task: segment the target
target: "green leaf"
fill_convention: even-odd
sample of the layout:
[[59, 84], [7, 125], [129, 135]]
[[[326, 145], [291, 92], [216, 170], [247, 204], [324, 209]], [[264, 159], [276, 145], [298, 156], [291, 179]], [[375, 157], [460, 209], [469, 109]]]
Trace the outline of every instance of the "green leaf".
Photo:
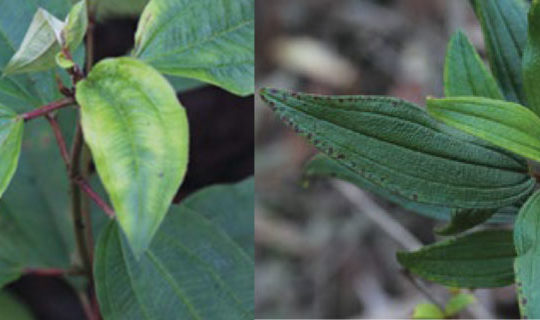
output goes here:
[[280, 117], [300, 135], [305, 137], [320, 150], [366, 179], [400, 197], [418, 202], [447, 207], [470, 208], [497, 208], [510, 205], [529, 194], [536, 182], [528, 175], [526, 162], [511, 154], [498, 150], [474, 138], [433, 120], [426, 112], [412, 104], [396, 98], [361, 96], [323, 96], [289, 92], [273, 89], [262, 89], [261, 95]]
[[431, 303], [422, 303], [417, 305], [414, 309], [413, 315], [412, 318], [415, 319], [445, 319], [445, 315], [443, 311], [436, 305]]
[[41, 71], [52, 69], [55, 65], [55, 58], [56, 54], [60, 49], [60, 34], [65, 24], [45, 10], [40, 8], [37, 11], [20, 47], [4, 69], [4, 75]]
[[540, 206], [540, 191], [537, 191], [534, 195], [530, 197], [520, 211], [516, 220], [514, 230], [514, 239], [517, 255], [514, 266], [516, 277], [516, 285], [520, 309], [522, 316], [532, 319], [540, 317], [540, 299], [538, 288], [539, 280], [536, 276], [538, 263], [540, 260], [540, 254], [537, 242], [540, 234], [539, 214]]
[[539, 89], [540, 89], [538, 81], [540, 80], [540, 26], [540, 1], [533, 1], [528, 14], [528, 36], [523, 57], [522, 65], [523, 73], [523, 80], [524, 88], [529, 106], [536, 114], [540, 114], [540, 96]]
[[58, 66], [64, 69], [68, 69], [74, 67], [75, 65], [74, 61], [70, 60], [64, 53], [65, 52], [60, 51], [56, 56], [56, 62]]
[[476, 299], [474, 295], [470, 294], [462, 293], [453, 296], [448, 302], [445, 307], [445, 312], [446, 317], [452, 317], [456, 315], [462, 311], [470, 305], [476, 302]]
[[442, 227], [435, 229], [435, 232], [440, 235], [452, 235], [460, 233], [472, 228], [486, 221], [490, 218], [496, 213], [497, 209], [459, 209], [457, 208], [452, 211], [451, 216], [451, 221], [446, 225]]
[[23, 123], [22, 119], [18, 117], [16, 113], [5, 107], [0, 104], [0, 199], [8, 186], [15, 173], [18, 164], [23, 134]]
[[429, 245], [415, 252], [398, 252], [397, 257], [399, 263], [412, 272], [428, 280], [448, 286], [473, 288], [498, 287], [512, 284], [514, 279], [513, 264], [515, 253], [511, 231], [503, 230], [486, 230]]
[[149, 0], [117, 0], [113, 1], [107, 0], [89, 0], [95, 8], [96, 15], [98, 20], [103, 20], [111, 18], [123, 17], [130, 16], [139, 16], [145, 7]]
[[65, 26], [62, 30], [62, 44], [68, 47], [71, 52], [74, 52], [76, 48], [80, 45], [83, 40], [87, 30], [88, 24], [88, 16], [87, 9], [86, 0], [82, 0], [73, 6], [68, 15], [65, 21]]
[[197, 80], [186, 78], [171, 76], [166, 76], [167, 80], [168, 80], [175, 90], [176, 92], [181, 93], [200, 88], [206, 85], [205, 83]]
[[196, 79], [216, 85], [238, 95], [248, 95], [253, 93], [254, 89], [254, 0], [201, 0], [197, 1], [159, 0], [151, 0], [145, 9], [140, 20], [135, 39], [135, 55], [166, 74]]
[[5, 291], [1, 291], [0, 294], [0, 319], [21, 320], [30, 320], [35, 319], [31, 312], [29, 310], [27, 306], [23, 304], [17, 299], [12, 295]]
[[504, 94], [508, 100], [525, 104], [525, 97], [523, 88], [522, 71], [521, 67], [522, 55], [525, 48], [527, 33], [526, 9], [522, 0], [472, 0], [473, 7], [481, 25], [483, 33], [491, 69], [500, 85]]
[[434, 117], [449, 125], [485, 140], [498, 146], [534, 160], [540, 161], [540, 118], [532, 111], [518, 104], [510, 102], [477, 97], [456, 97], [441, 99], [427, 99], [428, 112]]
[[[156, 235], [150, 247], [137, 262], [128, 247], [127, 242], [115, 223], [110, 224], [98, 241], [95, 265], [96, 289], [101, 310], [105, 319], [254, 319], [254, 281], [253, 274], [254, 263], [253, 256], [245, 252], [248, 240], [253, 242], [253, 180], [249, 180], [237, 186], [223, 187], [212, 187], [198, 193], [185, 201], [185, 205], [173, 206]], [[218, 216], [222, 214], [239, 219], [234, 221]]]
[[117, 58], [102, 61], [94, 67], [87, 78], [77, 84], [76, 98], [81, 107], [81, 118], [84, 135], [93, 155], [97, 171], [111, 200], [120, 224], [128, 239], [136, 256], [140, 256], [147, 247], [162, 221], [185, 174], [188, 158], [188, 125], [185, 111], [178, 101], [174, 91], [167, 81], [156, 70], [142, 62], [132, 58]]
[[463, 32], [458, 31], [452, 37], [448, 45], [444, 71], [444, 86], [445, 96], [480, 96], [502, 100], [503, 96], [495, 80], [490, 72], [484, 64], [473, 46]]

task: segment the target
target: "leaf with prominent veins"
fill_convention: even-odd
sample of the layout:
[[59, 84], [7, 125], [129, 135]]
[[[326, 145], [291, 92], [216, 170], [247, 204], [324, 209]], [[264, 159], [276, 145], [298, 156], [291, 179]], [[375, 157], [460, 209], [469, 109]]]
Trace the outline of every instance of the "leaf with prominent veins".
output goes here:
[[0, 199], [7, 188], [16, 170], [19, 158], [21, 147], [23, 131], [23, 122], [21, 118], [17, 116], [17, 114], [0, 104]]

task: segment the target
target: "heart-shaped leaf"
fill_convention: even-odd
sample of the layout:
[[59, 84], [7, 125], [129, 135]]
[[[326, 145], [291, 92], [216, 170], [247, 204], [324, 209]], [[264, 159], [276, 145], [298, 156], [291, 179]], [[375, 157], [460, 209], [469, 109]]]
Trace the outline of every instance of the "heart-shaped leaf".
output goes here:
[[76, 98], [81, 107], [81, 119], [85, 139], [91, 150], [98, 173], [111, 200], [120, 224], [136, 256], [140, 256], [147, 247], [162, 221], [185, 174], [188, 158], [188, 126], [185, 110], [180, 104], [172, 87], [156, 70], [142, 62], [132, 58], [105, 59], [94, 67], [86, 79], [78, 83]]
[[253, 269], [253, 208], [254, 194], [253, 179], [235, 185], [212, 187], [199, 192], [189, 198], [180, 206], [173, 206], [146, 252], [137, 261], [130, 251], [126, 240], [115, 222], [111, 223], [102, 234], [97, 244], [95, 267], [96, 288], [102, 313], [105, 319], [246, 319], [253, 319], [254, 288]]
[[537, 267], [540, 260], [540, 252], [537, 244], [540, 234], [540, 223], [539, 219], [540, 205], [540, 192], [536, 192], [525, 204], [520, 211], [516, 220], [514, 230], [514, 239], [517, 255], [514, 266], [515, 270], [519, 305], [522, 316], [532, 319], [540, 318], [540, 297], [538, 296], [539, 284], [539, 280], [537, 276]]
[[520, 0], [471, 0], [473, 7], [481, 26], [491, 68], [504, 94], [508, 100], [525, 104], [525, 96], [523, 88], [522, 70], [521, 67], [522, 55], [525, 47], [527, 35], [527, 29], [526, 10], [524, 1]]
[[446, 96], [480, 96], [497, 99], [504, 99], [495, 79], [484, 64], [473, 46], [463, 32], [457, 31], [449, 41], [444, 70], [444, 90]]
[[505, 230], [486, 230], [429, 245], [415, 252], [398, 252], [397, 257], [399, 263], [412, 272], [428, 280], [452, 287], [481, 288], [486, 287], [498, 287], [512, 284], [514, 280], [513, 262], [516, 255], [512, 238], [512, 232]]
[[235, 94], [244, 95], [252, 94], [254, 89], [254, 0], [200, 0], [196, 1], [158, 0], [151, 0], [145, 9], [140, 19], [135, 41], [135, 56], [147, 62], [162, 72], [171, 75], [193, 78], [219, 86]]
[[16, 113], [5, 107], [0, 104], [0, 199], [7, 188], [17, 168], [21, 147], [23, 132], [23, 123], [22, 119], [18, 117]]
[[535, 181], [529, 176], [526, 162], [509, 153], [495, 149], [473, 137], [461, 133], [430, 118], [427, 113], [412, 104], [396, 98], [361, 96], [324, 96], [296, 93], [273, 89], [262, 89], [261, 95], [277, 114], [299, 134], [305, 137], [320, 150], [366, 179], [400, 197], [418, 202], [453, 208], [498, 208], [510, 205], [530, 194]]
[[540, 119], [533, 111], [515, 103], [478, 97], [454, 97], [441, 99], [427, 99], [428, 112], [434, 117], [454, 127], [518, 154], [540, 162]]

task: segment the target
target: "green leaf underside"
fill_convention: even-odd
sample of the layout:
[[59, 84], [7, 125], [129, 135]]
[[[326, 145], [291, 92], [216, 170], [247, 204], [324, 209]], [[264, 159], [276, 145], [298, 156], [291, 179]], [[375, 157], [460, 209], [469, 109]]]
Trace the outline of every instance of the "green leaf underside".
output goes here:
[[540, 252], [538, 246], [538, 240], [540, 237], [540, 192], [537, 191], [534, 195], [530, 197], [520, 211], [516, 220], [514, 230], [514, 239], [517, 255], [514, 266], [516, 277], [516, 286], [518, 294], [518, 299], [522, 316], [526, 316], [531, 319], [540, 317], [540, 292], [538, 289], [538, 279], [536, 275], [540, 258]]
[[500, 85], [504, 94], [508, 100], [525, 104], [525, 97], [523, 87], [522, 71], [521, 67], [522, 55], [525, 47], [527, 35], [526, 9], [522, 0], [472, 0], [474, 10], [480, 22], [485, 42], [491, 69]]
[[527, 164], [512, 154], [497, 150], [475, 138], [461, 133], [432, 119], [421, 109], [412, 104], [396, 98], [365, 96], [324, 96], [296, 93], [273, 89], [262, 89], [261, 95], [282, 120], [293, 128], [300, 135], [305, 137], [321, 151], [371, 182], [403, 198], [423, 203], [449, 207], [468, 208], [496, 208], [510, 205], [529, 194], [534, 186], [534, 181], [527, 173]]
[[490, 72], [483, 63], [475, 49], [463, 32], [459, 31], [454, 34], [449, 43], [446, 57], [444, 71], [444, 86], [445, 96], [481, 96], [496, 99], [503, 99], [503, 95], [498, 86], [496, 81]]
[[[65, 174], [65, 169], [47, 121], [36, 120], [26, 126], [18, 168], [10, 185], [0, 201], [0, 287], [18, 278], [24, 267], [42, 268], [68, 268], [73, 252], [74, 239], [70, 220], [67, 181]], [[0, 13], [0, 74], [21, 42], [39, 5], [56, 16], [66, 16], [72, 2], [66, 0], [38, 0], [33, 2], [3, 1]], [[57, 99], [61, 96], [57, 89], [53, 71], [13, 76], [0, 77], [0, 103], [8, 106], [16, 112], [24, 112]], [[74, 128], [65, 126], [65, 119], [70, 112], [60, 114], [60, 124], [68, 130], [63, 133], [68, 140]], [[28, 194], [34, 195], [32, 201], [28, 201]], [[67, 122], [72, 123], [73, 117]]]
[[[253, 211], [249, 211], [251, 205], [244, 205], [244, 201], [253, 202], [253, 181], [243, 182], [245, 187], [240, 186], [222, 187], [204, 190], [196, 195], [197, 199], [193, 200], [187, 199], [188, 205], [173, 206], [156, 235], [150, 247], [137, 262], [131, 253], [124, 238], [115, 223], [111, 223], [101, 236], [97, 246], [95, 267], [96, 287], [102, 313], [106, 319], [127, 319], [131, 320], [144, 319], [253, 319], [253, 306], [254, 282], [253, 277], [254, 259], [239, 244], [245, 242], [236, 236], [253, 230]], [[216, 208], [223, 207], [220, 211], [237, 210], [236, 216], [242, 219], [235, 222], [248, 229], [240, 232], [229, 220], [214, 216], [219, 211], [195, 211], [195, 207], [202, 205], [203, 197], [208, 197], [207, 201], [214, 201], [204, 206]], [[237, 193], [242, 189], [252, 192], [250, 197]], [[217, 192], [227, 193], [231, 199], [221, 196], [215, 197]]]
[[1, 291], [0, 294], [0, 319], [21, 320], [29, 320], [36, 319], [32, 315], [27, 306], [23, 304], [17, 299], [12, 295], [5, 291]]
[[523, 74], [523, 84], [527, 99], [528, 105], [536, 114], [540, 114], [540, 83], [539, 85], [540, 77], [540, 3], [537, 1], [533, 1], [530, 8], [528, 16], [528, 32], [527, 43], [524, 51], [522, 64]]
[[20, 153], [23, 131], [23, 124], [22, 120], [18, 118], [16, 113], [5, 107], [0, 104], [0, 199], [7, 188], [16, 170]]
[[515, 103], [478, 97], [455, 97], [442, 99], [427, 99], [428, 112], [434, 117], [454, 127], [515, 153], [540, 162], [540, 119], [529, 109]]
[[151, 0], [141, 16], [135, 39], [135, 56], [147, 62], [165, 74], [193, 78], [216, 85], [238, 95], [248, 95], [253, 93], [254, 87], [254, 0], [201, 0], [197, 1], [181, 0]]
[[32, 72], [43, 71], [53, 68], [55, 65], [55, 58], [57, 53], [60, 49], [60, 33], [64, 25], [64, 23], [43, 9], [40, 8], [36, 13], [21, 45], [13, 57], [6, 66], [3, 71], [4, 75]]
[[516, 255], [512, 239], [512, 232], [507, 230], [487, 230], [468, 234], [463, 236], [426, 246], [416, 252], [398, 252], [397, 256], [399, 263], [412, 272], [426, 279], [446, 286], [471, 288], [498, 287], [512, 284], [514, 280], [513, 261]]
[[185, 111], [178, 101], [175, 92], [165, 79], [156, 70], [142, 62], [131, 58], [118, 58], [104, 60], [96, 65], [86, 79], [77, 84], [77, 100], [81, 106], [81, 118], [84, 135], [93, 155], [97, 171], [110, 197], [119, 222], [129, 241], [137, 257], [146, 249], [164, 217], [185, 174], [188, 154], [188, 125]]
[[[318, 154], [308, 162], [304, 169], [304, 177], [309, 179], [314, 178], [330, 177], [340, 179], [352, 183], [362, 189], [367, 190], [408, 210], [430, 218], [445, 221], [450, 220], [455, 213], [459, 209], [421, 203], [405, 198], [391, 192], [383, 187], [372, 183], [361, 175], [341, 164], [337, 161], [323, 154]], [[514, 215], [517, 215], [518, 209], [512, 206], [498, 209], [495, 214], [492, 214], [488, 221], [491, 223], [508, 223], [513, 222]], [[470, 210], [474, 212], [479, 211], [475, 209]]]

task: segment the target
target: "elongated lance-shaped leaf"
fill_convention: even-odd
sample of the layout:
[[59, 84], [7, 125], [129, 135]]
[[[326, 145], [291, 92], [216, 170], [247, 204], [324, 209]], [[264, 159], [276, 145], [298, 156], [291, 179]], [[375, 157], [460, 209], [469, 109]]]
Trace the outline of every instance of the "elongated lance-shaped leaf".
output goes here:
[[490, 218], [496, 213], [497, 209], [461, 209], [457, 208], [452, 211], [451, 216], [451, 221], [447, 225], [435, 229], [435, 232], [440, 235], [452, 235], [460, 233], [472, 228], [486, 221]]
[[65, 24], [49, 13], [45, 10], [40, 8], [36, 13], [24, 38], [18, 50], [9, 62], [4, 69], [4, 75], [16, 74], [21, 73], [42, 71], [50, 69], [55, 66], [55, 58], [56, 54], [60, 49], [60, 34]]
[[274, 111], [299, 134], [305, 137], [320, 150], [373, 183], [401, 197], [422, 203], [461, 208], [496, 208], [509, 205], [529, 194], [534, 185], [533, 179], [527, 175], [527, 164], [514, 155], [501, 151], [434, 120], [424, 111], [415, 105], [396, 98], [361, 96], [324, 96], [296, 93], [273, 89], [262, 89], [261, 95]]
[[86, 79], [78, 83], [76, 99], [81, 106], [81, 118], [84, 135], [93, 155], [98, 173], [110, 197], [120, 224], [136, 256], [140, 256], [148, 246], [165, 215], [178, 188], [182, 181], [187, 167], [188, 147], [188, 125], [185, 111], [178, 101], [175, 92], [163, 76], [151, 67], [142, 62], [132, 58], [106, 59], [96, 65]]
[[512, 238], [512, 232], [507, 230], [487, 230], [468, 234], [464, 236], [426, 246], [416, 252], [398, 252], [397, 257], [399, 263], [412, 272], [430, 281], [453, 287], [479, 288], [490, 287], [499, 287], [512, 284], [514, 280], [513, 261], [516, 255]]
[[475, 12], [480, 22], [485, 42], [491, 68], [505, 96], [508, 100], [521, 103], [526, 104], [525, 94], [523, 88], [521, 61], [526, 42], [527, 31], [526, 9], [523, 0], [471, 0]]
[[87, 29], [88, 25], [88, 17], [86, 0], [81, 0], [73, 6], [65, 20], [65, 25], [62, 30], [61, 35], [62, 45], [69, 48], [71, 52], [74, 52], [76, 48], [80, 45], [83, 39]]
[[165, 74], [193, 78], [219, 86], [235, 94], [242, 95], [253, 94], [254, 85], [254, 0], [200, 0], [196, 1], [180, 0], [151, 0], [141, 16], [136, 35], [134, 55], [147, 62]]
[[540, 114], [540, 34], [540, 1], [533, 1], [528, 14], [528, 36], [522, 62], [524, 87], [527, 99], [528, 105], [536, 114]]
[[539, 282], [537, 269], [540, 259], [540, 251], [538, 245], [538, 241], [540, 237], [540, 191], [537, 191], [525, 204], [520, 211], [516, 220], [514, 228], [514, 239], [517, 255], [514, 265], [519, 305], [522, 316], [531, 319], [540, 318], [540, 307]]
[[8, 186], [16, 170], [18, 163], [21, 147], [23, 131], [23, 123], [22, 119], [18, 117], [16, 113], [5, 107], [0, 104], [0, 199]]
[[480, 96], [502, 100], [503, 96], [494, 77], [484, 64], [473, 46], [463, 32], [457, 31], [449, 41], [444, 70], [444, 88], [445, 96]]
[[540, 118], [532, 111], [518, 104], [510, 102], [477, 97], [455, 97], [440, 99], [427, 99], [428, 112], [434, 117], [450, 125], [515, 153], [540, 162]]
[[124, 237], [114, 221], [104, 230], [98, 242], [94, 267], [97, 294], [101, 311], [105, 319], [129, 320], [136, 319], [214, 319], [249, 320], [254, 318], [253, 308], [254, 304], [253, 213], [254, 189], [253, 178], [235, 185], [209, 187], [195, 194], [179, 206], [173, 206], [148, 249], [138, 261], [134, 258]]

